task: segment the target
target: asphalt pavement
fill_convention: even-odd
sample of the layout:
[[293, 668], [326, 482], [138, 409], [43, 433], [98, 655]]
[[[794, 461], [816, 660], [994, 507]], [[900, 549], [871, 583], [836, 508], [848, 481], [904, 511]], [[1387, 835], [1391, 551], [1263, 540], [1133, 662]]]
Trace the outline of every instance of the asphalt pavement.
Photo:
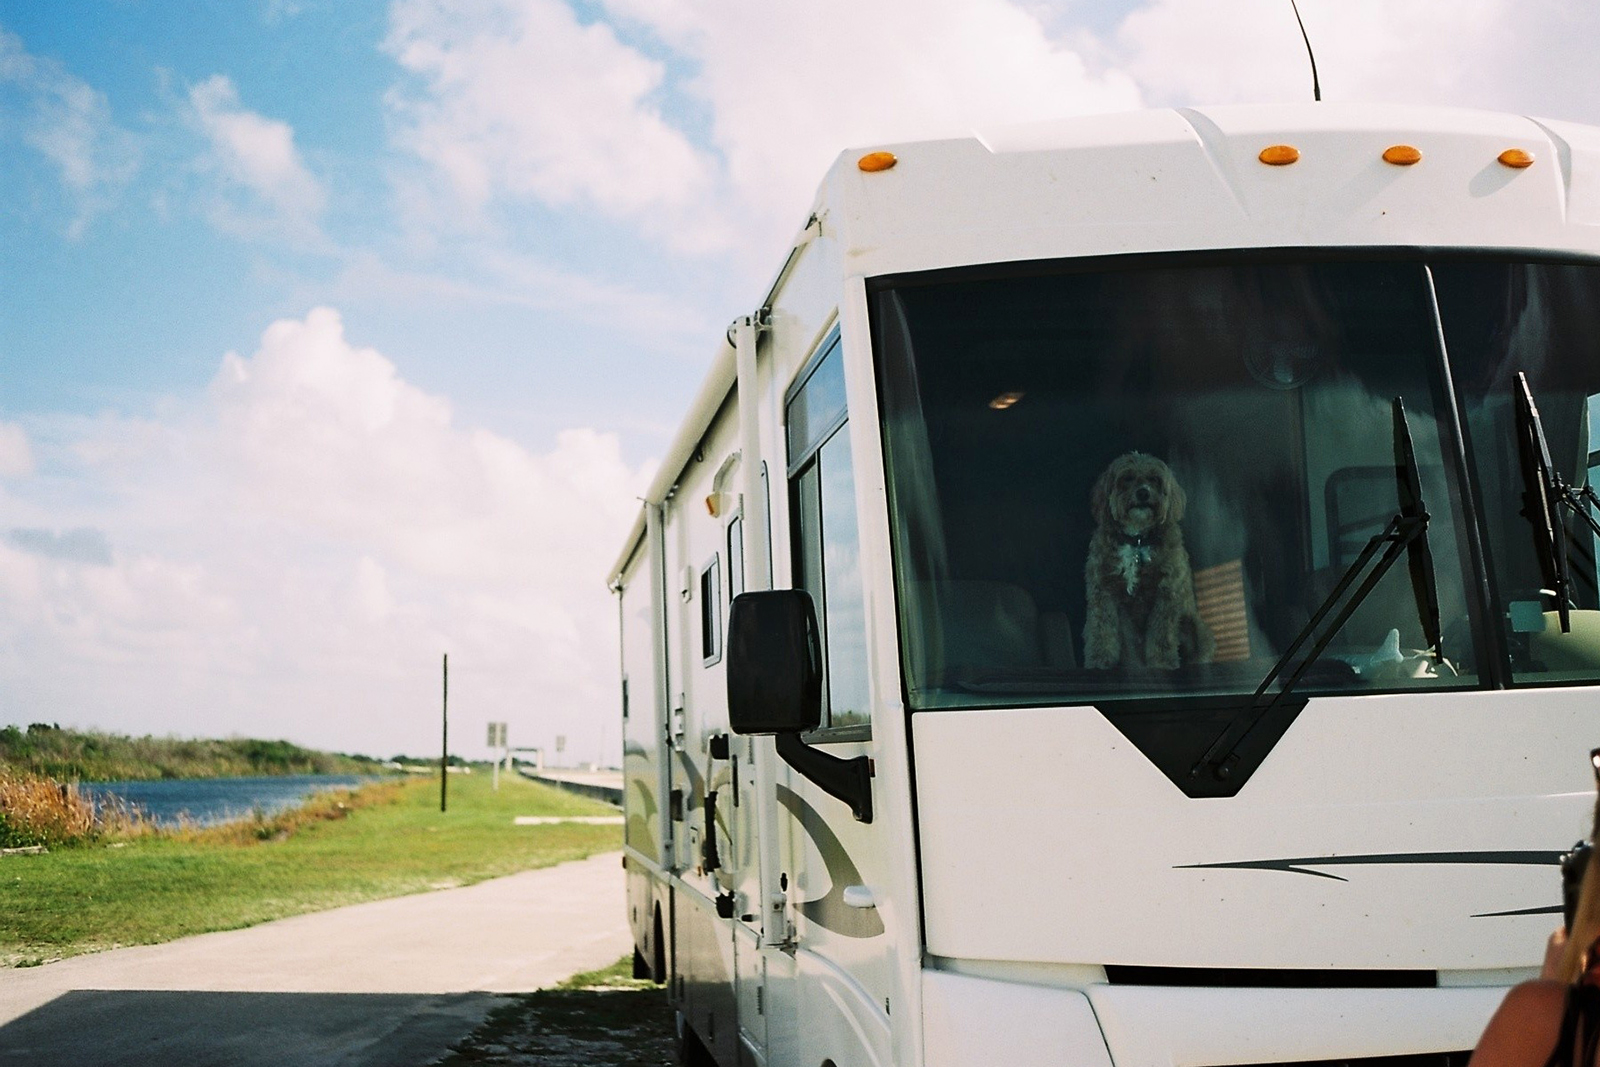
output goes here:
[[34, 968], [0, 970], [0, 1067], [155, 1067], [423, 1067], [438, 1060], [510, 993], [530, 991], [615, 961], [629, 949], [620, 853], [614, 853], [458, 888], [367, 903], [179, 941], [79, 956]]

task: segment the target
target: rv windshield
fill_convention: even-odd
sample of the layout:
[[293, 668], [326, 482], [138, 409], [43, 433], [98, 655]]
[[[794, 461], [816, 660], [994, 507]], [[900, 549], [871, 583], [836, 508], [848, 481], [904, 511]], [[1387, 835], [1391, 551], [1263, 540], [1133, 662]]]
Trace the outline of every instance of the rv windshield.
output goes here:
[[[1367, 594], [1296, 688], [1302, 694], [1387, 691], [1600, 679], [1600, 626], [1591, 535], [1573, 530], [1576, 607], [1572, 634], [1559, 634], [1521, 507], [1511, 396], [1516, 371], [1527, 371], [1563, 475], [1582, 483], [1590, 466], [1589, 408], [1600, 389], [1600, 368], [1581, 341], [1600, 338], [1600, 269], [1587, 265], [1461, 260], [1230, 261], [1070, 264], [881, 278], [871, 286], [907, 697], [916, 708], [1250, 694], [1359, 554], [1401, 508], [1391, 410], [1397, 397], [1405, 404], [1426, 511], [1442, 637], [1437, 649], [1423, 635], [1416, 568], [1394, 566]], [[1462, 418], [1451, 411], [1440, 319]], [[1467, 500], [1475, 499], [1483, 523], [1469, 536]]]

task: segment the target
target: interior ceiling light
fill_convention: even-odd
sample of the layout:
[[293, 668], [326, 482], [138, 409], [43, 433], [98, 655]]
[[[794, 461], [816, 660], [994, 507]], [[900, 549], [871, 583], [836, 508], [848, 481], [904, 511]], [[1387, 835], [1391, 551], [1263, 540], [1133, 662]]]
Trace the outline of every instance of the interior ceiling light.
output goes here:
[[988, 407], [995, 410], [1005, 410], [1013, 406], [1021, 400], [1025, 394], [1020, 391], [1008, 391], [1000, 394], [988, 402]]

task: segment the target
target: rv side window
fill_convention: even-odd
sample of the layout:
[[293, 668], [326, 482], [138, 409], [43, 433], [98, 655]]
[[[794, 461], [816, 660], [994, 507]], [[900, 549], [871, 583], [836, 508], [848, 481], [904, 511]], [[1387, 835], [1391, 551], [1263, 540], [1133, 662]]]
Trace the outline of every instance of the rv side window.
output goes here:
[[719, 661], [721, 656], [721, 590], [719, 557], [714, 556], [701, 572], [699, 594], [703, 665], [709, 666]]
[[795, 583], [810, 593], [817, 608], [824, 649], [824, 685], [823, 730], [850, 730], [853, 736], [869, 724], [864, 604], [858, 545], [854, 477], [845, 406], [843, 367], [837, 334], [790, 396], [787, 412]]

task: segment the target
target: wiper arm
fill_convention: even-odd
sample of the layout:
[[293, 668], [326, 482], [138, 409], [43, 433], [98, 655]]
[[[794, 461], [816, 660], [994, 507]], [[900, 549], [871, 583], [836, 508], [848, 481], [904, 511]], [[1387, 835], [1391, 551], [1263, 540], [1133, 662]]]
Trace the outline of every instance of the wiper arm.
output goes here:
[[[1188, 772], [1192, 779], [1209, 765], [1218, 779], [1227, 779], [1238, 761], [1238, 752], [1254, 728], [1269, 713], [1282, 703], [1400, 556], [1406, 552], [1423, 633], [1435, 662], [1442, 658], [1439, 610], [1427, 529], [1430, 518], [1423, 501], [1417, 463], [1402, 399], [1397, 396], [1392, 403], [1395, 462], [1399, 509], [1380, 533], [1372, 537], [1258, 686], [1241, 715], [1225, 728]], [[1304, 659], [1295, 667], [1275, 694], [1264, 700], [1267, 691], [1342, 599], [1342, 606]], [[1352, 596], [1344, 596], [1380, 550], [1385, 550]]]
[[1441, 617], [1430, 542], [1427, 529], [1430, 518], [1422, 496], [1420, 474], [1409, 426], [1401, 397], [1396, 397], [1393, 403], [1393, 435], [1400, 518], [1415, 524], [1415, 530], [1407, 540], [1407, 560], [1422, 633], [1436, 665], [1443, 663]]
[[1568, 562], [1568, 534], [1560, 512], [1564, 508], [1583, 519], [1599, 538], [1600, 526], [1591, 508], [1600, 506], [1600, 498], [1591, 486], [1576, 487], [1567, 483], [1553, 465], [1544, 429], [1525, 374], [1519, 371], [1514, 388], [1515, 426], [1519, 465], [1523, 486], [1523, 507], [1521, 513], [1532, 525], [1536, 552], [1545, 584], [1554, 592], [1562, 633], [1570, 633], [1570, 619], [1572, 579]]

